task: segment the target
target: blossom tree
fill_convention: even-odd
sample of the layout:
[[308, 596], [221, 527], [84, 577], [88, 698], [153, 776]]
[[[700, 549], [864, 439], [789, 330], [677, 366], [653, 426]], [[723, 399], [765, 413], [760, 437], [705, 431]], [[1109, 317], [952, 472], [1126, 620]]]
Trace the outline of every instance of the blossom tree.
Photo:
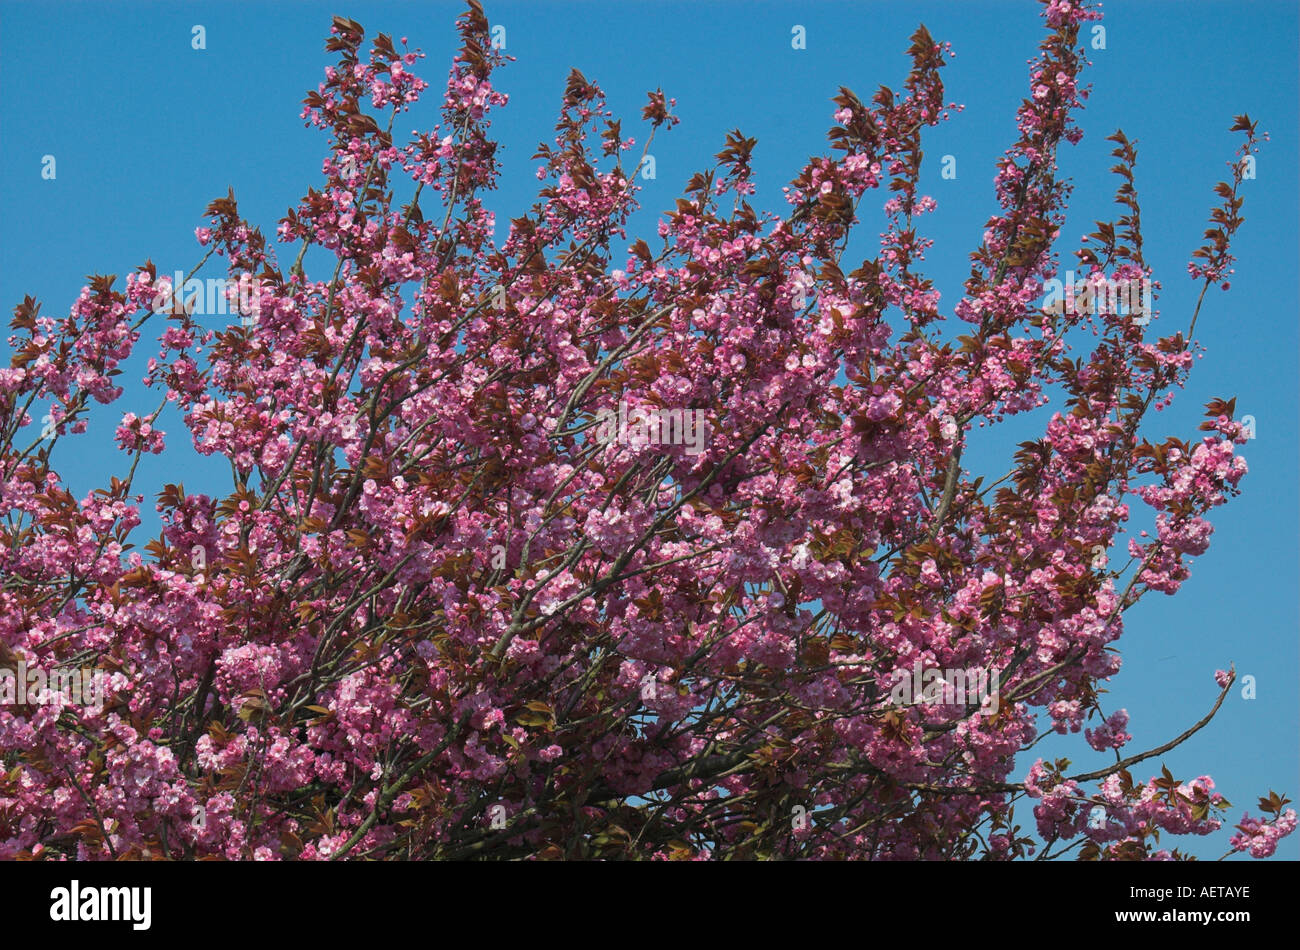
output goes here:
[[[506, 105], [484, 10], [470, 0], [434, 130], [398, 142], [392, 125], [429, 87], [413, 70], [423, 54], [336, 17], [326, 49], [337, 56], [302, 115], [329, 138], [324, 177], [279, 223], [280, 254], [241, 216], [233, 193], [209, 205], [195, 275], [211, 263], [249, 300], [244, 318], [214, 329], [196, 319], [186, 292], [146, 262], [124, 280], [93, 276], [65, 318], [48, 317], [31, 297], [15, 309], [10, 367], [0, 372], [0, 668], [89, 669], [103, 676], [102, 703], [52, 702], [49, 691], [0, 705], [0, 856], [19, 859], [702, 858], [1012, 859], [1018, 857], [1171, 858], [1158, 836], [1215, 833], [1228, 806], [1209, 778], [1132, 774], [1207, 724], [1233, 683], [1228, 671], [1211, 713], [1164, 747], [1127, 754], [1127, 713], [1103, 709], [1099, 685], [1119, 673], [1124, 612], [1150, 592], [1175, 594], [1210, 541], [1209, 511], [1237, 493], [1245, 438], [1230, 401], [1212, 402], [1201, 434], [1150, 441], [1141, 424], [1187, 380], [1204, 291], [1226, 281], [1242, 204], [1238, 163], [1189, 270], [1202, 295], [1180, 330], [1160, 337], [1143, 307], [1042, 306], [1069, 189], [1057, 171], [1058, 148], [1080, 140], [1082, 26], [1101, 15], [1088, 5], [1052, 0], [1013, 142], [995, 171], [995, 204], [959, 300], [947, 315], [923, 268], [932, 198], [920, 193], [921, 133], [949, 117], [940, 75], [949, 48], [918, 28], [903, 89], [836, 96], [829, 154], [810, 160], [786, 190], [786, 214], [751, 208], [753, 139], [737, 131], [660, 221], [656, 241], [628, 240], [639, 147], [580, 71], [568, 76], [553, 141], [537, 147], [539, 198], [498, 240], [485, 197], [500, 173], [489, 118]], [[57, 472], [92, 408], [124, 396], [116, 377], [147, 331], [154, 406], [120, 417], [121, 476], [77, 499]], [[1152, 279], [1144, 255], [1132, 143], [1114, 133], [1119, 215], [1073, 251], [1090, 285]], [[169, 454], [159, 415], [175, 406], [197, 451], [229, 461], [231, 491], [219, 499], [135, 477], [143, 453]], [[1047, 406], [1046, 429], [987, 481], [962, 465], [972, 435]], [[1225, 847], [1265, 857], [1296, 824], [1286, 799], [1272, 794]], [[1044, 732], [1078, 732], [1116, 761], [1092, 772], [1022, 756]], [[982, 670], [998, 701], [938, 689], [898, 690], [916, 670]], [[846, 262], [850, 233], [869, 210], [882, 221], [878, 254]], [[650, 138], [674, 126], [673, 101], [656, 90], [641, 113]], [[163, 531], [137, 551], [131, 542], [146, 498], [155, 499]], [[1152, 510], [1153, 533], [1125, 531], [1133, 500]], [[1257, 150], [1256, 124], [1241, 116], [1241, 159]], [[307, 276], [310, 249], [333, 258], [333, 272]]]

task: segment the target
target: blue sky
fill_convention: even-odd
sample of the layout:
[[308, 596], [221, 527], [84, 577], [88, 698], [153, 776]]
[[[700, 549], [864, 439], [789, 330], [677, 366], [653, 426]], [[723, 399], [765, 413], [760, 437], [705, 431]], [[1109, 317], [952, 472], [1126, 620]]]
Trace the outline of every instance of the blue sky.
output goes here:
[[[1170, 409], [1154, 417], [1147, 435], [1193, 437], [1208, 399], [1238, 397], [1238, 413], [1256, 416], [1258, 437], [1243, 450], [1251, 468], [1241, 496], [1216, 512], [1214, 542], [1176, 598], [1153, 595], [1128, 614], [1124, 669], [1111, 685], [1104, 708], [1130, 710], [1133, 752], [1166, 742], [1205, 714], [1217, 693], [1211, 674], [1231, 663], [1257, 680], [1257, 699], [1231, 695], [1213, 724], [1170, 754], [1134, 769], [1142, 778], [1164, 761], [1180, 779], [1208, 772], [1232, 803], [1231, 821], [1271, 788], [1300, 798], [1297, 621], [1297, 211], [1297, 3], [1115, 0], [1105, 4], [1106, 49], [1093, 51], [1084, 141], [1061, 152], [1060, 171], [1076, 185], [1060, 251], [1067, 254], [1095, 221], [1116, 216], [1108, 134], [1120, 126], [1138, 146], [1137, 178], [1148, 257], [1164, 286], [1157, 329], [1186, 327], [1197, 290], [1184, 271], [1238, 138], [1226, 130], [1243, 111], [1270, 133], [1246, 196], [1231, 293], [1210, 292], [1196, 331], [1208, 351]], [[163, 273], [192, 268], [201, 255], [192, 235], [207, 202], [233, 186], [243, 214], [270, 235], [286, 209], [319, 180], [326, 139], [296, 117], [330, 59], [322, 49], [332, 13], [343, 14], [427, 52], [417, 69], [434, 85], [426, 102], [398, 121], [393, 132], [430, 128], [454, 41], [459, 3], [62, 3], [5, 0], [0, 10], [0, 296], [6, 313], [28, 293], [40, 298], [48, 315], [65, 313], [88, 273], [124, 274], [150, 257]], [[506, 27], [506, 52], [517, 58], [497, 78], [512, 100], [493, 126], [503, 145], [504, 183], [491, 203], [502, 225], [535, 198], [533, 147], [550, 137], [566, 75], [572, 66], [603, 86], [626, 134], [645, 135], [638, 116], [647, 90], [663, 87], [682, 122], [654, 143], [657, 178], [646, 184], [629, 236], [647, 235], [694, 171], [708, 167], [732, 127], [756, 138], [757, 207], [780, 208], [782, 188], [810, 155], [824, 153], [834, 94], [844, 84], [866, 101], [879, 85], [902, 86], [909, 36], [920, 22], [958, 52], [943, 71], [948, 98], [967, 107], [927, 138], [924, 184], [939, 208], [925, 223], [936, 242], [929, 268], [950, 313], [993, 202], [993, 163], [1014, 139], [1014, 110], [1026, 91], [1026, 66], [1043, 34], [1034, 1], [557, 3], [496, 1], [486, 4], [490, 21]], [[135, 385], [119, 403], [92, 416], [88, 434], [61, 442], [59, 463], [79, 495], [117, 471], [112, 433], [121, 412], [154, 408]], [[188, 489], [225, 493], [229, 469], [195, 455], [178, 470], [170, 452], [142, 463], [138, 485], [184, 480]], [[1041, 434], [1044, 417], [1019, 419], [968, 457], [995, 478], [1015, 441]], [[1091, 769], [1107, 762], [1078, 736], [1034, 750], [1047, 757], [1073, 752], [1078, 766]], [[1226, 845], [1226, 831], [1210, 840], [1184, 839], [1177, 846], [1201, 857], [1217, 857]], [[852, 250], [869, 254], [877, 229], [868, 217]], [[183, 449], [181, 420], [164, 416], [170, 449]], [[956, 157], [957, 179], [940, 178], [943, 155]], [[205, 26], [207, 49], [191, 49], [191, 27]], [[795, 24], [806, 28], [807, 50], [790, 48]], [[1300, 858], [1300, 839], [1285, 840], [1278, 856]], [[56, 156], [57, 178], [41, 179], [44, 155]], [[122, 378], [139, 379], [140, 360]]]

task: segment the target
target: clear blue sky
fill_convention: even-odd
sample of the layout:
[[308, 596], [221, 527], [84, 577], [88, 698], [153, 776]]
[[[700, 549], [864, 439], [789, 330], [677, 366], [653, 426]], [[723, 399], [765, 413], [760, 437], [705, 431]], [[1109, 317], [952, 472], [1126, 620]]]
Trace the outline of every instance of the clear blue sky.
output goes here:
[[[1170, 739], [1207, 712], [1216, 694], [1212, 672], [1231, 663], [1257, 679], [1258, 699], [1230, 698], [1212, 725], [1163, 759], [1180, 779], [1208, 771], [1234, 805], [1232, 820], [1270, 788], [1299, 797], [1297, 606], [1297, 152], [1297, 3], [1113, 0], [1105, 5], [1108, 49], [1093, 52], [1084, 141], [1062, 152], [1060, 170], [1076, 184], [1062, 252], [1097, 220], [1115, 217], [1108, 135], [1119, 126], [1139, 145], [1137, 175], [1148, 258], [1165, 286], [1157, 328], [1185, 326], [1196, 291], [1184, 270], [1238, 137], [1226, 132], [1235, 114], [1247, 113], [1273, 136], [1259, 157], [1257, 179], [1248, 183], [1231, 293], [1210, 293], [1196, 331], [1208, 349], [1189, 385], [1148, 434], [1194, 436], [1205, 401], [1231, 397], [1258, 422], [1242, 496], [1216, 512], [1214, 542], [1176, 598], [1154, 595], [1128, 614], [1124, 668], [1105, 698], [1105, 709], [1128, 708], [1136, 752]], [[455, 2], [61, 3], [0, 1], [0, 300], [6, 314], [27, 292], [41, 299], [47, 314], [65, 314], [88, 273], [126, 273], [149, 257], [163, 273], [192, 268], [201, 254], [192, 237], [207, 202], [233, 186], [241, 211], [270, 237], [286, 209], [319, 180], [325, 137], [297, 119], [301, 98], [320, 81], [330, 16], [338, 12], [425, 50], [418, 70], [433, 86], [427, 100], [393, 129], [431, 128], [454, 40]], [[1025, 65], [1043, 35], [1035, 1], [550, 3], [488, 2], [490, 22], [506, 26], [507, 52], [517, 58], [497, 78], [513, 101], [496, 119], [506, 175], [493, 204], [502, 224], [534, 200], [533, 146], [549, 139], [566, 75], [575, 66], [603, 86], [627, 133], [638, 128], [645, 91], [660, 86], [677, 100], [681, 125], [655, 139], [657, 179], [648, 183], [632, 231], [647, 234], [694, 170], [707, 168], [733, 126], [756, 138], [757, 206], [780, 207], [781, 190], [810, 154], [823, 153], [836, 89], [845, 84], [866, 100], [882, 82], [898, 89], [906, 73], [908, 38], [919, 22], [957, 49], [944, 72], [948, 98], [967, 107], [927, 139], [925, 184], [940, 206], [926, 224], [938, 242], [929, 263], [950, 313], [992, 203], [993, 163], [1014, 137], [1014, 110], [1027, 89]], [[92, 416], [88, 434], [61, 442], [58, 466], [78, 495], [118, 471], [111, 435], [122, 412], [155, 405], [131, 384], [123, 401]], [[176, 472], [173, 452], [184, 447], [180, 419], [164, 416], [170, 452], [141, 466], [141, 486], [184, 480], [189, 489], [225, 493], [229, 470], [196, 456]], [[1042, 415], [1006, 427], [993, 448], [969, 456], [992, 472], [1004, 448], [1042, 431]], [[1216, 858], [1228, 834], [1177, 842], [1192, 854]], [[1068, 742], [1080, 767], [1105, 763], [1078, 735]], [[940, 179], [940, 156], [957, 157], [957, 180]], [[869, 219], [856, 242], [860, 257], [875, 243]], [[41, 179], [42, 155], [56, 157], [57, 179]], [[807, 29], [807, 50], [790, 48], [795, 23]], [[206, 27], [206, 51], [190, 48], [194, 24]], [[1285, 840], [1278, 856], [1300, 857], [1300, 839]], [[1063, 755], [1062, 744], [1045, 743], [1035, 754]], [[122, 379], [143, 375], [137, 359]]]

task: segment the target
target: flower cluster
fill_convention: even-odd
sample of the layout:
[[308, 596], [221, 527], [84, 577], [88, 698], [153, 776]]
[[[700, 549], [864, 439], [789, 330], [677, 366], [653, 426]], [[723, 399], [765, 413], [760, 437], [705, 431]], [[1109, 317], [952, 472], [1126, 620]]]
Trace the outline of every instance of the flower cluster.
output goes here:
[[[327, 48], [336, 56], [301, 115], [329, 138], [323, 178], [278, 223], [278, 251], [240, 215], [233, 192], [212, 202], [196, 237], [203, 259], [258, 278], [257, 320], [218, 328], [149, 306], [162, 282], [148, 263], [124, 282], [94, 277], [63, 320], [44, 316], [30, 297], [15, 310], [12, 360], [0, 383], [0, 663], [90, 661], [108, 675], [103, 709], [0, 707], [0, 856], [286, 858], [646, 857], [1015, 858], [1038, 846], [1015, 833], [1013, 802], [1027, 792], [1045, 845], [1074, 841], [1091, 857], [1152, 857], [1154, 833], [1207, 834], [1224, 804], [1208, 779], [1135, 781], [1118, 767], [1089, 775], [1040, 762], [1018, 783], [1016, 757], [1047, 728], [1078, 733], [1097, 751], [1129, 743], [1127, 712], [1101, 713], [1098, 684], [1117, 673], [1124, 612], [1149, 591], [1175, 592], [1210, 539], [1209, 511], [1234, 494], [1245, 470], [1231, 404], [1215, 403], [1202, 441], [1147, 441], [1139, 427], [1186, 379], [1192, 356], [1181, 333], [1154, 339], [1132, 313], [1048, 313], [1038, 308], [1070, 190], [1056, 175], [1057, 149], [1080, 138], [1081, 25], [1100, 15], [1084, 3], [1048, 3], [1045, 32], [963, 295], [946, 311], [923, 269], [936, 200], [920, 192], [921, 133], [951, 116], [940, 75], [950, 48], [918, 29], [902, 89], [836, 96], [831, 155], [813, 158], [788, 185], [786, 214], [754, 211], [753, 140], [736, 131], [660, 222], [657, 243], [625, 240], [637, 193], [636, 152], [597, 85], [575, 70], [565, 85], [554, 138], [538, 146], [539, 201], [503, 231], [482, 201], [500, 173], [489, 125], [507, 104], [484, 11], [470, 0], [434, 128], [401, 141], [392, 131], [428, 88], [413, 71], [423, 54], [336, 17]], [[116, 378], [147, 324], [155, 342], [144, 383], [159, 405], [118, 417], [124, 476], [76, 501], [56, 468], [95, 404], [123, 397]], [[163, 533], [136, 549], [144, 452], [180, 469], [188, 449], [227, 462], [233, 483], [223, 497], [149, 485]], [[988, 484], [962, 466], [974, 432], [1047, 404], [1051, 392], [1068, 401]], [[999, 703], [891, 703], [897, 670], [986, 671], [1000, 687]], [[698, 452], [664, 440], [599, 438], [623, 405], [698, 423]], [[1078, 252], [1120, 279], [1146, 279], [1135, 217]], [[1232, 846], [1262, 856], [1295, 827], [1294, 812], [1243, 824]], [[881, 216], [879, 251], [859, 263], [844, 259], [855, 226], [875, 208]], [[652, 138], [673, 128], [675, 101], [657, 89], [642, 112]], [[1133, 498], [1153, 508], [1154, 534], [1124, 537]], [[1202, 279], [1219, 279], [1238, 199], [1226, 196], [1229, 223]], [[187, 439], [163, 440], [157, 417], [170, 403], [184, 420]], [[1112, 571], [1105, 554], [1128, 543], [1132, 568]], [[334, 259], [331, 273], [307, 275], [307, 251]], [[1131, 178], [1132, 147], [1119, 135], [1120, 170]]]

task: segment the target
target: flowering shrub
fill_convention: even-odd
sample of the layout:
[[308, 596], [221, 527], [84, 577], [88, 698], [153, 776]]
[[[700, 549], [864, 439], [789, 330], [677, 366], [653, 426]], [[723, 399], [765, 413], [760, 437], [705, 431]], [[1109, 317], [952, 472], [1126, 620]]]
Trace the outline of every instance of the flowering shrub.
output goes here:
[[[996, 184], [996, 203], [950, 321], [922, 270], [931, 197], [919, 193], [922, 131], [949, 116], [940, 76], [948, 48], [918, 29], [903, 89], [836, 96], [830, 154], [811, 160], [786, 190], [787, 215], [752, 209], [751, 139], [736, 131], [659, 224], [657, 245], [627, 239], [638, 149], [581, 72], [569, 75], [553, 143], [538, 146], [540, 197], [497, 244], [483, 196], [499, 174], [489, 121], [505, 104], [483, 10], [471, 0], [435, 130], [398, 142], [393, 121], [429, 88], [414, 72], [421, 54], [336, 17], [327, 49], [338, 56], [302, 115], [330, 138], [325, 177], [279, 223], [280, 256], [240, 215], [233, 193], [212, 203], [197, 235], [204, 257], [256, 292], [253, 317], [205, 329], [175, 284], [147, 263], [125, 278], [93, 277], [65, 318], [46, 317], [30, 297], [14, 310], [11, 365], [0, 373], [0, 664], [89, 665], [106, 674], [103, 708], [0, 704], [0, 856], [24, 858], [762, 857], [1007, 859], [1058, 846], [1090, 858], [1172, 857], [1156, 836], [1214, 833], [1226, 804], [1209, 778], [1134, 780], [1130, 768], [1176, 745], [1126, 756], [1128, 713], [1101, 710], [1097, 685], [1119, 671], [1123, 613], [1149, 591], [1176, 593], [1211, 535], [1207, 514], [1239, 490], [1244, 437], [1230, 402], [1213, 402], [1201, 438], [1147, 440], [1140, 423], [1188, 377], [1194, 327], [1157, 338], [1148, 315], [1038, 305], [1060, 262], [1055, 247], [1068, 189], [1055, 173], [1058, 148], [1079, 140], [1081, 25], [1100, 17], [1092, 7], [1055, 0], [1044, 7], [1046, 31]], [[156, 347], [145, 382], [158, 408], [125, 413], [115, 432], [125, 475], [78, 500], [54, 467], [91, 408], [124, 395], [115, 378], [147, 328]], [[148, 485], [164, 527], [141, 551], [129, 548], [146, 490], [134, 475], [143, 452], [169, 454], [159, 414], [177, 406], [198, 452], [228, 459], [233, 489], [222, 498]], [[1114, 133], [1123, 216], [1088, 237], [1072, 265], [1101, 281], [1147, 281], [1130, 142]], [[972, 429], [1049, 405], [1049, 391], [1066, 400], [996, 481], [973, 477], [961, 465]], [[897, 672], [923, 668], [990, 671], [1001, 702], [889, 701]], [[1076, 733], [1091, 719], [1086, 742], [1118, 760], [1090, 774], [1040, 760], [1017, 782], [1016, 757], [1045, 729]], [[1226, 281], [1241, 204], [1235, 173], [1190, 272], [1207, 287]], [[1264, 857], [1296, 823], [1275, 795], [1228, 847]], [[597, 426], [631, 415], [688, 422], [699, 440], [597, 437]], [[874, 203], [884, 214], [879, 254], [856, 264], [843, 259], [850, 231]], [[641, 114], [652, 136], [675, 125], [672, 100], [655, 91]], [[1153, 510], [1154, 534], [1125, 532], [1133, 500]], [[333, 254], [333, 272], [308, 277], [303, 259], [311, 246]], [[1243, 157], [1256, 151], [1256, 125], [1239, 117]], [[1028, 797], [1042, 842], [1014, 822]]]

